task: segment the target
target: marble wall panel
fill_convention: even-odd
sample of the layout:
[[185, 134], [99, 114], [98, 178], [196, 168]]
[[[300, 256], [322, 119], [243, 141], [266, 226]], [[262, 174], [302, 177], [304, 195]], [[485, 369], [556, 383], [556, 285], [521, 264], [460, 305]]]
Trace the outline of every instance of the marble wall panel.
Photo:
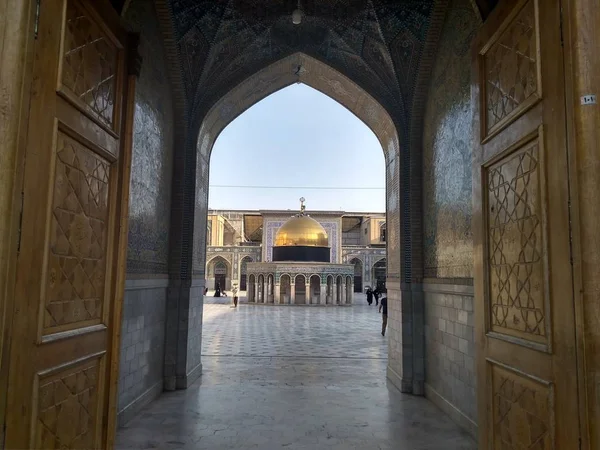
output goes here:
[[170, 216], [173, 143], [173, 100], [167, 76], [166, 61], [154, 4], [151, 0], [133, 0], [127, 10], [125, 19], [130, 29], [141, 33], [140, 52], [143, 59], [141, 73], [136, 87], [133, 147], [130, 193], [129, 234], [127, 273], [162, 274], [167, 273], [169, 224]]
[[428, 96], [424, 121], [423, 152], [423, 174], [424, 276], [430, 278], [469, 278], [473, 277], [471, 213], [471, 159], [472, 115], [470, 103], [470, 84], [471, 66], [470, 49], [479, 21], [469, 0], [451, 0], [442, 32]]

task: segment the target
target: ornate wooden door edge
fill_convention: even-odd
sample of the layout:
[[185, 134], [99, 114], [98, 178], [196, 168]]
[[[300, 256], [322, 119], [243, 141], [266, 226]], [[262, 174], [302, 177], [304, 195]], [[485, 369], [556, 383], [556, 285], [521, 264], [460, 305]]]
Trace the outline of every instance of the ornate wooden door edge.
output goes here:
[[[598, 295], [594, 282], [600, 267], [600, 261], [593, 254], [599, 250], [593, 236], [597, 234], [597, 219], [598, 197], [592, 193], [600, 192], [600, 178], [597, 171], [588, 163], [597, 159], [600, 152], [600, 117], [598, 101], [600, 82], [600, 60], [598, 54], [600, 43], [600, 15], [597, 3], [591, 0], [567, 1], [561, 0], [563, 50], [564, 54], [567, 128], [567, 149], [569, 164], [570, 194], [570, 214], [571, 224], [574, 303], [576, 322], [578, 392], [580, 411], [581, 449], [591, 449], [600, 448], [600, 402], [597, 395], [600, 376], [598, 357], [593, 352], [600, 342], [596, 333], [590, 334], [588, 330], [599, 327]], [[595, 102], [583, 99], [590, 94], [596, 94]]]
[[28, 125], [28, 109], [33, 60], [33, 52], [35, 29], [35, 0], [22, 1], [18, 0], [0, 0], [0, 17], [4, 35], [0, 37], [0, 119], [3, 123], [0, 134], [0, 152], [2, 152], [2, 164], [11, 164], [0, 168], [4, 174], [0, 180], [0, 222], [0, 261], [0, 340], [0, 426], [0, 449], [4, 448], [5, 420], [10, 356], [11, 334], [11, 327], [14, 305], [14, 287], [19, 236], [19, 225], [23, 176], [23, 165]]
[[118, 402], [118, 386], [121, 340], [122, 307], [123, 307], [126, 273], [127, 246], [128, 244], [129, 192], [131, 173], [136, 82], [140, 74], [142, 60], [139, 50], [140, 37], [138, 33], [129, 33], [127, 41], [127, 68], [127, 79], [124, 96], [125, 98], [122, 128], [122, 154], [119, 171], [119, 183], [121, 190], [117, 205], [118, 213], [118, 219], [116, 225], [118, 255], [115, 267], [115, 305], [112, 319], [114, 324], [114, 331], [110, 348], [110, 359], [111, 363], [108, 396], [108, 417], [106, 435], [106, 450], [113, 449], [117, 426]]

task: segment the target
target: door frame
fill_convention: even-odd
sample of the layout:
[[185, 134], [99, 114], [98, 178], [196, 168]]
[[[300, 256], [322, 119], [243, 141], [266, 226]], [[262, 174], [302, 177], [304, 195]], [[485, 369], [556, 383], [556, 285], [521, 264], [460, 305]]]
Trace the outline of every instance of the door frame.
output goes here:
[[[30, 91], [34, 67], [36, 12], [37, 0], [0, 0], [0, 11], [6, 12], [5, 35], [0, 37], [3, 48], [0, 71], [0, 87], [6, 87], [7, 111], [8, 120], [0, 135], [4, 160], [12, 161], [14, 170], [8, 172], [11, 176], [0, 192], [8, 194], [0, 199], [2, 204], [6, 205], [6, 218], [0, 224], [0, 243], [7, 243], [6, 247], [0, 247], [0, 372], [0, 450], [5, 446], [7, 395], [9, 389], [10, 359], [12, 339], [11, 327], [15, 309], [15, 285], [20, 235], [21, 195], [23, 188], [25, 169], [24, 163], [28, 144]], [[125, 59], [122, 88], [122, 110], [119, 126], [121, 130], [120, 153], [117, 175], [118, 192], [115, 207], [114, 227], [110, 232], [115, 239], [113, 259], [115, 263], [112, 270], [114, 306], [108, 317], [112, 329], [107, 350], [109, 368], [105, 401], [107, 406], [108, 416], [102, 431], [107, 449], [114, 448], [117, 422], [118, 389], [121, 319], [125, 285], [128, 231], [129, 187], [130, 181], [133, 134], [133, 120], [135, 109], [135, 86], [142, 62], [138, 53], [139, 35], [125, 31], [122, 19], [107, 0], [94, 0], [89, 3], [108, 28], [121, 30], [125, 38], [123, 43]]]

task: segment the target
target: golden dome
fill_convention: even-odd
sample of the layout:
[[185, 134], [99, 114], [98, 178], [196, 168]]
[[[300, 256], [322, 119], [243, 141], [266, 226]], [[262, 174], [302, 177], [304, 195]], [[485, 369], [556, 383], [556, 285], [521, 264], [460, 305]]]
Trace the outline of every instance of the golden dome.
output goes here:
[[275, 246], [302, 246], [325, 247], [329, 246], [327, 233], [323, 227], [317, 221], [306, 215], [300, 215], [291, 218], [278, 230], [275, 242]]

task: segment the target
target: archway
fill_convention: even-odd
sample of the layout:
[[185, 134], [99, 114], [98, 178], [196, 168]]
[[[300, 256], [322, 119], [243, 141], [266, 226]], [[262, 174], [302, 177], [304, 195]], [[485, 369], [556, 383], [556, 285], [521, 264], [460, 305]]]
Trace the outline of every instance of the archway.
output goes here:
[[270, 303], [274, 303], [274, 278], [273, 274], [268, 274], [267, 279], [267, 297], [266, 301]]
[[321, 278], [317, 275], [312, 275], [310, 278], [310, 286], [309, 299], [308, 303], [313, 304], [321, 304], [320, 292], [321, 294]]
[[334, 302], [334, 279], [332, 275], [328, 275], [327, 279], [326, 300], [326, 304], [333, 304]]
[[[400, 242], [400, 187], [406, 180], [400, 180], [400, 142], [395, 123], [386, 109], [362, 88], [344, 75], [322, 62], [303, 53], [294, 53], [260, 70], [229, 91], [213, 105], [198, 125], [198, 134], [195, 159], [196, 167], [196, 215], [200, 223], [194, 225], [194, 229], [205, 228], [208, 199], [208, 174], [211, 154], [215, 141], [224, 128], [247, 109], [266, 97], [279, 90], [294, 83], [303, 83], [323, 93], [344, 106], [373, 131], [380, 143], [384, 152], [387, 192], [386, 207], [388, 220], [393, 226], [387, 232], [387, 249], [389, 253], [388, 276], [397, 282], [397, 294], [389, 297], [400, 298], [399, 285], [401, 261]], [[195, 250], [201, 253], [193, 259], [203, 260], [204, 245], [194, 245]], [[200, 234], [195, 232], [194, 241], [200, 238]]]
[[231, 288], [230, 284], [231, 282], [231, 267], [229, 262], [224, 258], [220, 256], [216, 256], [208, 262], [207, 288], [215, 291], [218, 286], [221, 291], [226, 290]]
[[[361, 87], [339, 72], [322, 62], [302, 53], [297, 53], [286, 57], [256, 72], [229, 91], [208, 110], [206, 114], [197, 116], [198, 122], [191, 126], [198, 130], [194, 158], [196, 176], [194, 230], [206, 228], [209, 186], [208, 174], [212, 149], [217, 138], [223, 129], [245, 110], [269, 95], [293, 83], [303, 83], [325, 94], [345, 107], [372, 130], [381, 145], [384, 157], [386, 188], [386, 215], [389, 226], [386, 232], [386, 249], [388, 260], [386, 287], [391, 288], [389, 295], [390, 309], [398, 308], [397, 303], [400, 298], [402, 257], [410, 260], [413, 249], [410, 244], [411, 233], [403, 234], [402, 253], [400, 242], [400, 229], [410, 230], [410, 218], [414, 211], [400, 216], [401, 200], [408, 207], [411, 178], [407, 176], [400, 178], [401, 161], [407, 175], [409, 171], [408, 150], [400, 154], [400, 140], [396, 125], [399, 121], [394, 121], [386, 109]], [[411, 327], [402, 327], [404, 310], [396, 314], [390, 314], [389, 328], [397, 331], [402, 342], [413, 342]], [[402, 362], [402, 352], [389, 352], [388, 365], [395, 373], [402, 377], [408, 365]], [[334, 277], [335, 290], [331, 289], [331, 303], [342, 304], [344, 281], [340, 280], [339, 288]], [[203, 260], [203, 242], [193, 245], [195, 253], [193, 260]], [[295, 284], [291, 286], [290, 301], [296, 299]], [[194, 232], [193, 241], [201, 239], [201, 234]], [[412, 368], [407, 375], [407, 379], [412, 377]]]
[[251, 257], [247, 256], [243, 258], [242, 259], [240, 263], [240, 291], [246, 291], [247, 289], [247, 264], [253, 261]]
[[290, 304], [291, 288], [291, 279], [289, 275], [285, 274], [280, 277], [280, 298], [278, 299], [280, 304]]
[[342, 304], [343, 290], [343, 280], [342, 276], [338, 276], [336, 280], [336, 289], [335, 304]]
[[247, 289], [247, 302], [252, 303], [256, 302], [255, 293], [255, 287], [256, 279], [254, 274], [251, 274], [249, 277]]
[[295, 279], [295, 283], [294, 304], [308, 304], [307, 299], [306, 278], [302, 275], [297, 275]]
[[386, 258], [382, 258], [373, 265], [372, 270], [372, 280], [375, 288], [376, 286], [381, 291], [386, 293], [386, 278], [387, 262]]
[[350, 264], [354, 265], [354, 292], [362, 292], [363, 269], [363, 265], [362, 261], [358, 258], [354, 258], [350, 260]]

